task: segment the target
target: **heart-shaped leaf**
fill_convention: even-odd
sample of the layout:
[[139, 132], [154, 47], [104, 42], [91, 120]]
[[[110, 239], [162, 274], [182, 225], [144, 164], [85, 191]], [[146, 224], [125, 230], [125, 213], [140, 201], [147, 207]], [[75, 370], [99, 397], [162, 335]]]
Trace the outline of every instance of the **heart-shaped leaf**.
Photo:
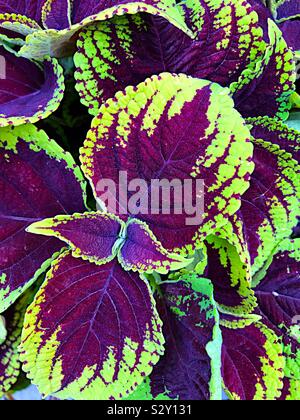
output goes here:
[[60, 398], [91, 399], [119, 399], [128, 395], [143, 382], [145, 376], [149, 375], [163, 352], [164, 339], [161, 331], [162, 325], [156, 310], [154, 301], [148, 284], [136, 274], [124, 271], [116, 260], [107, 264], [100, 266], [76, 259], [67, 251], [53, 265], [44, 285], [26, 314], [21, 347], [21, 358], [23, 362], [23, 368], [43, 395], [55, 394]]
[[[109, 179], [109, 186], [113, 183], [114, 188], [110, 189], [105, 203], [108, 210], [117, 214], [130, 216], [145, 222], [166, 250], [173, 252], [178, 250], [187, 253], [202, 245], [203, 238], [213, 230], [227, 222], [230, 215], [234, 214], [240, 207], [240, 197], [248, 188], [250, 175], [253, 170], [252, 155], [253, 149], [249, 139], [249, 133], [240, 115], [235, 111], [227, 90], [216, 84], [182, 75], [177, 76], [165, 73], [149, 79], [135, 88], [129, 87], [124, 92], [120, 92], [101, 107], [99, 116], [95, 118], [81, 153], [81, 159], [83, 171], [92, 184], [95, 196], [102, 201]], [[171, 195], [161, 199], [159, 187]], [[137, 193], [136, 181], [138, 179], [141, 190]], [[184, 203], [182, 201], [182, 188], [186, 193]], [[122, 177], [125, 173], [125, 187]], [[178, 192], [172, 194], [172, 188]]]

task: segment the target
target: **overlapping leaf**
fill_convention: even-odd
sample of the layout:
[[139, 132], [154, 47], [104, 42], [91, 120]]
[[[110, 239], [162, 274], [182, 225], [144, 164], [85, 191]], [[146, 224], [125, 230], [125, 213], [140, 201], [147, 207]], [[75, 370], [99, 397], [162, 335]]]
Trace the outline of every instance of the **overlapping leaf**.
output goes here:
[[225, 86], [230, 86], [238, 108], [245, 116], [270, 115], [280, 115], [286, 119], [295, 76], [292, 53], [288, 49], [277, 27], [269, 20], [270, 16], [266, 8], [261, 5], [245, 0], [219, 0], [212, 2], [208, 0], [187, 0], [181, 4], [183, 14], [188, 25], [195, 35], [193, 39], [163, 19], [145, 15], [127, 15], [89, 27], [81, 32], [77, 43], [78, 51], [75, 55], [77, 87], [83, 102], [93, 115], [97, 115], [101, 103], [129, 85], [136, 85], [152, 75], [167, 71], [178, 74], [183, 73], [203, 79], [207, 79]]
[[275, 14], [276, 20], [280, 22], [287, 20], [292, 19], [299, 17], [300, 17], [300, 5], [298, 1], [292, 0], [271, 0], [272, 10]]
[[229, 241], [218, 236], [213, 235], [208, 237], [206, 241], [207, 245], [207, 267], [205, 271], [205, 276], [211, 280], [214, 286], [215, 294], [215, 298], [223, 312], [233, 313], [242, 315], [251, 313], [257, 305], [253, 290], [251, 288], [251, 266], [248, 259], [246, 262], [238, 252], [234, 244], [230, 243]]
[[298, 1], [292, 0], [270, 0], [268, 4], [275, 20], [282, 31], [285, 39], [290, 47], [295, 51], [299, 51], [300, 49], [299, 34], [300, 36], [300, 5]]
[[155, 368], [150, 378], [151, 394], [154, 399], [163, 396], [174, 399], [191, 400], [222, 399], [221, 366], [221, 356], [222, 338], [219, 323], [219, 316], [213, 296], [213, 287], [210, 281], [191, 273], [180, 277], [179, 282], [168, 282], [162, 283], [156, 297], [159, 312], [164, 324], [163, 330], [166, 340], [166, 352]]
[[131, 220], [126, 224], [120, 219], [114, 215], [107, 213], [93, 213], [77, 214], [70, 216], [58, 216], [52, 219], [48, 219], [34, 223], [27, 228], [27, 232], [48, 236], [56, 237], [65, 242], [71, 247], [73, 256], [101, 265], [111, 261], [116, 257], [123, 268], [127, 271], [131, 270], [143, 273], [156, 271], [162, 274], [166, 274], [171, 270], [179, 269], [188, 265], [190, 261], [178, 255], [172, 254], [162, 247], [161, 243], [157, 239], [146, 224], [134, 219]]
[[[289, 392], [292, 399], [299, 399], [300, 393], [299, 387], [300, 375], [300, 329], [299, 324], [300, 302], [300, 290], [299, 286], [300, 270], [300, 239], [295, 239], [294, 241], [288, 240], [284, 241], [277, 250], [275, 255], [261, 272], [254, 278], [255, 292], [258, 302], [259, 313], [262, 315], [268, 325], [276, 332], [278, 336], [283, 338], [284, 348], [284, 354], [286, 358], [285, 375], [285, 388], [284, 393]], [[298, 386], [294, 385], [298, 382]]]
[[33, 296], [30, 290], [21, 298], [2, 315], [5, 322], [6, 337], [2, 343], [0, 339], [0, 397], [12, 387], [16, 382], [20, 373], [21, 367], [18, 348], [21, 340], [21, 334], [25, 313], [28, 306], [32, 300]]
[[55, 59], [47, 59], [40, 65], [26, 59], [20, 57], [11, 50], [0, 47], [0, 127], [11, 125], [21, 125], [29, 122], [33, 123], [46, 118], [57, 109], [63, 97], [65, 87], [64, 82], [63, 71], [61, 67]]
[[26, 230], [30, 232], [41, 235], [56, 237], [65, 242], [72, 248], [72, 255], [98, 264], [103, 264], [110, 261], [116, 257], [118, 249], [115, 245], [117, 241], [122, 235], [122, 228], [124, 231], [124, 223], [117, 217], [109, 214], [95, 213], [80, 214], [61, 216], [35, 223]]
[[56, 238], [51, 239], [27, 233], [26, 228], [35, 221], [61, 213], [72, 213], [76, 211], [84, 211], [84, 182], [81, 174], [70, 155], [66, 153], [42, 131], [31, 125], [12, 128], [8, 127], [0, 129], [0, 221], [1, 225], [0, 238], [0, 312], [6, 310], [19, 296], [50, 264], [53, 254], [61, 251], [62, 245]]
[[251, 178], [250, 188], [242, 198], [242, 204], [239, 216], [243, 221], [246, 239], [250, 254], [253, 274], [263, 267], [278, 245], [283, 240], [290, 237], [298, 223], [300, 212], [299, 200], [300, 196], [300, 172], [298, 143], [299, 139], [298, 133], [293, 130], [289, 130], [280, 123], [266, 119], [248, 120], [254, 127], [252, 131], [254, 137], [254, 154], [255, 170]]
[[[240, 207], [240, 197], [249, 186], [249, 177], [253, 170], [252, 155], [253, 150], [249, 138], [249, 133], [240, 116], [234, 109], [227, 90], [215, 84], [181, 75], [177, 76], [165, 73], [147, 80], [136, 88], [130, 87], [118, 94], [101, 107], [99, 116], [95, 118], [81, 154], [81, 159], [83, 171], [92, 184], [96, 198], [103, 199], [103, 191], [100, 182], [106, 179], [114, 181], [118, 191], [111, 191], [110, 195], [116, 195], [114, 210], [119, 215], [132, 216], [147, 223], [151, 230], [166, 249], [170, 251], [178, 250], [191, 251], [202, 244], [202, 238], [218, 227], [226, 224], [230, 215], [234, 214]], [[174, 179], [182, 183], [188, 179], [191, 183], [190, 201], [194, 206], [196, 197], [204, 199], [201, 187], [205, 184], [204, 214], [189, 215], [182, 206], [181, 212], [176, 211], [178, 206], [170, 197], [170, 214], [163, 214], [161, 199], [153, 212], [151, 208], [153, 201], [151, 180], [172, 182]], [[128, 184], [137, 179], [141, 180], [147, 191], [137, 195], [129, 191], [125, 209], [124, 204], [124, 189], [120, 180], [120, 173], [127, 173]], [[106, 204], [109, 210], [112, 202], [108, 199]], [[195, 207], [200, 210], [203, 200]]]
[[116, 260], [101, 266], [73, 258], [68, 250], [54, 263], [45, 283], [26, 315], [21, 348], [21, 358], [24, 363], [23, 367], [32, 381], [44, 395], [55, 394], [60, 398], [91, 399], [119, 399], [128, 395], [143, 382], [145, 376], [149, 375], [162, 354], [164, 341], [161, 322], [157, 313], [153, 296], [147, 283], [136, 274], [124, 271]]
[[242, 400], [273, 400], [280, 397], [283, 386], [283, 381], [285, 361], [282, 352], [282, 345], [275, 333], [263, 324], [258, 322], [239, 329], [222, 328], [223, 342], [222, 367], [224, 384], [231, 398]]
[[143, 12], [155, 15], [159, 15], [180, 29], [187, 32], [192, 35], [187, 28], [182, 15], [176, 4], [173, 0], [150, 0], [136, 1], [118, 0], [117, 2], [112, 0], [91, 1], [81, 0], [47, 0], [43, 8], [43, 21], [44, 27], [49, 29], [34, 32], [28, 36], [26, 44], [22, 48], [21, 52], [24, 57], [33, 58], [41, 58], [45, 56], [59, 57], [68, 54], [70, 50], [70, 46], [74, 45], [77, 34], [83, 27], [96, 21], [102, 21], [107, 20], [116, 15], [133, 14]]

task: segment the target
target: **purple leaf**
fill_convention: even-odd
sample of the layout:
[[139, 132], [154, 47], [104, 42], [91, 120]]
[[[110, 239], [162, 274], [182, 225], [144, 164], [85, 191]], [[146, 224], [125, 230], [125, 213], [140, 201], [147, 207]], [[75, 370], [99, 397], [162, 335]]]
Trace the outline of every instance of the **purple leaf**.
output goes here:
[[41, 66], [29, 60], [20, 57], [0, 46], [0, 54], [2, 58], [0, 70], [0, 127], [13, 124], [14, 126], [36, 121], [46, 118], [57, 109], [63, 97], [64, 91], [64, 82], [63, 71], [56, 59], [46, 59]]
[[117, 249], [115, 249], [116, 242], [121, 234], [121, 229], [125, 228], [124, 223], [117, 217], [109, 214], [93, 213], [77, 214], [70, 216], [57, 216], [51, 219], [47, 219], [33, 224], [26, 231], [40, 235], [53, 236], [65, 242], [71, 247], [73, 256], [81, 258], [100, 265], [110, 261], [117, 255]]
[[160, 242], [155, 237], [147, 225], [140, 221], [133, 219], [127, 224], [126, 235], [124, 243], [119, 252], [119, 261], [124, 269], [143, 272], [151, 272], [155, 271], [165, 275], [171, 270], [178, 270], [188, 265], [191, 261], [183, 258], [178, 255], [171, 254], [163, 248]]
[[[227, 90], [203, 80], [193, 79], [183, 75], [177, 76], [166, 73], [147, 80], [136, 88], [129, 87], [102, 106], [98, 117], [94, 119], [93, 124], [81, 153], [81, 159], [83, 171], [92, 184], [97, 199], [103, 200], [105, 180], [113, 181], [117, 187], [116, 191], [111, 188], [105, 203], [110, 212], [115, 212], [123, 217], [132, 216], [146, 223], [165, 249], [172, 252], [177, 251], [191, 252], [194, 248], [202, 245], [202, 238], [218, 227], [227, 223], [229, 216], [235, 213], [240, 207], [240, 198], [247, 188], [250, 174], [253, 170], [252, 155], [252, 146], [249, 141], [249, 133], [240, 116], [234, 109]], [[183, 187], [184, 181], [189, 183], [184, 207], [179, 205], [182, 200], [182, 191], [169, 199], [156, 199], [158, 181], [166, 183], [163, 191], [171, 191], [169, 183], [174, 181], [177, 186]], [[141, 182], [142, 193], [138, 194], [136, 186], [132, 189], [137, 193], [128, 192], [128, 200], [124, 197], [125, 191], [121, 177], [125, 172], [128, 184], [137, 179]], [[152, 180], [156, 180], [156, 188], [153, 184]], [[185, 207], [190, 203], [190, 211]], [[165, 204], [169, 204], [170, 208], [166, 208]]]
[[266, 8], [251, 1], [243, 0], [219, 1], [195, 0], [181, 3], [182, 12], [189, 27], [195, 34], [192, 38], [162, 18], [148, 15], [126, 15], [87, 27], [81, 32], [77, 43], [78, 51], [75, 56], [77, 88], [84, 104], [88, 106], [91, 113], [96, 116], [102, 102], [130, 84], [135, 86], [153, 74], [159, 74], [166, 71], [178, 74], [183, 73], [195, 77], [209, 80], [230, 87], [239, 111], [246, 116], [268, 115], [272, 116], [279, 115], [287, 118], [288, 102], [293, 89], [295, 70], [292, 53], [288, 49], [277, 27], [270, 22], [268, 28], [268, 21], [271, 15]]
[[255, 170], [251, 179], [250, 187], [243, 197], [241, 209], [239, 215], [244, 224], [245, 234], [250, 254], [253, 274], [262, 268], [279, 243], [292, 235], [293, 229], [297, 226], [300, 213], [299, 199], [300, 193], [300, 165], [298, 161], [299, 153], [299, 135], [294, 130], [290, 130], [277, 121], [266, 119], [248, 120], [254, 127], [252, 131], [254, 138], [254, 154]]
[[276, 20], [278, 21], [282, 21], [299, 17], [300, 15], [300, 6], [299, 1], [295, 0], [282, 0], [284, 1], [279, 1], [277, 6], [276, 7]]
[[290, 383], [285, 385], [284, 395], [289, 392], [291, 397], [297, 400], [300, 396], [300, 389], [292, 381], [300, 381], [300, 329], [299, 325], [300, 303], [300, 290], [299, 286], [300, 270], [300, 238], [293, 241], [289, 240], [284, 241], [277, 250], [274, 257], [270, 261], [266, 267], [254, 278], [255, 292], [258, 302], [258, 313], [263, 316], [264, 322], [275, 331], [278, 336], [282, 338], [284, 345], [284, 354], [286, 358], [285, 375], [285, 381]]
[[21, 51], [24, 57], [40, 59], [46, 56], [59, 57], [71, 55], [72, 46], [75, 46], [78, 33], [84, 27], [96, 21], [104, 21], [110, 19], [116, 15], [120, 16], [127, 14], [147, 13], [161, 16], [170, 22], [175, 26], [186, 32], [191, 36], [193, 35], [186, 25], [183, 17], [179, 8], [174, 1], [158, 0], [145, 0], [141, 2], [137, 0], [100, 0], [94, 0], [90, 1], [84, 0], [75, 0], [71, 2], [70, 0], [48, 0], [43, 9], [43, 21], [44, 25], [49, 30], [37, 31], [29, 35]]
[[291, 48], [295, 51], [300, 51], [300, 12], [297, 20], [289, 20], [280, 24], [279, 25], [280, 28], [283, 34], [285, 40], [290, 48]]
[[18, 127], [8, 127], [0, 129], [0, 278], [0, 313], [7, 309], [18, 297], [50, 264], [53, 254], [59, 252], [62, 247], [61, 242], [54, 238], [47, 238], [26, 233], [26, 228], [35, 221], [63, 213], [71, 213], [85, 210], [83, 189], [85, 185], [81, 174], [70, 155], [66, 153], [42, 131], [37, 130], [33, 125]]
[[6, 13], [11, 14], [22, 15], [34, 20], [39, 23], [41, 21], [41, 17], [42, 7], [46, 0], [0, 0], [0, 14], [4, 14]]
[[67, 28], [71, 26], [72, 22], [72, 10], [74, 11], [76, 8], [76, 0], [48, 0], [45, 5], [44, 11], [44, 15], [43, 24], [46, 29], [58, 29], [58, 30]]
[[285, 362], [282, 353], [282, 346], [274, 332], [261, 323], [256, 323], [245, 327], [236, 329], [222, 328], [223, 342], [222, 367], [224, 384], [227, 391], [233, 399], [248, 400], [273, 400], [280, 397], [283, 384], [283, 371]]
[[194, 274], [188, 274], [181, 277], [179, 282], [165, 282], [160, 285], [161, 291], [157, 293], [156, 298], [159, 312], [164, 324], [163, 330], [166, 340], [166, 352], [155, 368], [150, 378], [151, 382], [152, 394], [155, 398], [158, 394], [165, 394], [172, 399], [191, 400], [221, 399], [222, 393], [221, 372], [221, 352], [222, 338], [219, 326], [219, 316], [213, 296], [213, 287], [209, 280], [199, 277]]
[[125, 272], [116, 260], [110, 263], [100, 266], [76, 259], [67, 251], [53, 264], [52, 269], [48, 274], [46, 281], [26, 315], [21, 347], [21, 356], [24, 370], [44, 395], [54, 394], [61, 398], [88, 399], [119, 399], [126, 396], [142, 383], [145, 376], [149, 375], [163, 352], [164, 339], [161, 331], [162, 327], [149, 286], [138, 274]]
[[249, 258], [245, 260], [239, 252], [234, 244], [218, 236], [211, 235], [206, 239], [207, 255], [207, 267], [204, 273], [206, 277], [212, 281], [214, 288], [214, 295], [217, 302], [225, 312], [233, 313], [242, 315], [251, 313], [257, 305], [253, 290], [251, 288], [251, 267]]

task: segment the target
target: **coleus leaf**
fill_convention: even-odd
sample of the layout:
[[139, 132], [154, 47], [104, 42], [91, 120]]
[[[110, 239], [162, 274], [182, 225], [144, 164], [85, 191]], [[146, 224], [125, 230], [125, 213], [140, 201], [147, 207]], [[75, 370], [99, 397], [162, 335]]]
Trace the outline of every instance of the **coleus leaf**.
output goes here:
[[251, 126], [251, 133], [254, 138], [263, 139], [270, 143], [279, 145], [281, 149], [292, 154], [293, 158], [300, 163], [300, 130], [297, 130], [296, 125], [294, 128], [292, 120], [285, 123], [283, 123], [279, 120], [267, 117], [260, 117], [258, 118], [251, 118], [247, 119], [247, 123]]
[[258, 322], [239, 329], [222, 328], [223, 343], [222, 360], [222, 367], [224, 384], [227, 391], [231, 398], [242, 400], [274, 400], [280, 396], [283, 385], [283, 373], [285, 362], [282, 353], [282, 345], [275, 333], [260, 322]]
[[71, 5], [71, 0], [47, 0], [43, 9], [43, 21], [44, 25], [48, 30], [34, 32], [28, 36], [26, 44], [22, 47], [21, 52], [24, 57], [33, 58], [41, 58], [45, 56], [53, 56], [57, 57], [64, 56], [70, 48], [70, 44], [75, 45], [77, 34], [81, 29], [87, 25], [96, 21], [101, 21], [109, 19], [116, 15], [133, 14], [143, 12], [155, 15], [159, 15], [180, 29], [192, 35], [185, 24], [184, 19], [179, 9], [173, 0], [150, 0], [136, 1], [118, 0], [117, 2], [113, 0], [94, 0], [90, 1], [82, 0], [73, 0]]
[[162, 333], [162, 325], [156, 310], [154, 300], [148, 284], [136, 274], [124, 271], [116, 260], [101, 266], [76, 259], [67, 250], [53, 265], [44, 285], [26, 314], [21, 347], [21, 357], [24, 369], [43, 395], [54, 394], [60, 398], [91, 399], [119, 399], [126, 396], [142, 383], [145, 376], [149, 375], [163, 352], [164, 339]]
[[[195, 34], [193, 39], [163, 19], [148, 15], [126, 15], [85, 28], [80, 34], [77, 44], [78, 51], [74, 57], [77, 68], [75, 75], [78, 90], [82, 101], [93, 115], [97, 115], [99, 108], [104, 101], [129, 85], [136, 85], [152, 75], [166, 71], [179, 74], [184, 73], [198, 78], [210, 80], [231, 88], [237, 107], [245, 116], [264, 115], [268, 112], [270, 116], [286, 111], [295, 79], [295, 70], [292, 53], [287, 48], [277, 27], [267, 23], [270, 15], [264, 7], [246, 0], [217, 0], [213, 2], [206, 0], [189, 0], [181, 3], [182, 12], [189, 27]], [[284, 64], [275, 66], [279, 61], [279, 54]], [[263, 106], [268, 102], [268, 107]]]
[[98, 212], [94, 213], [77, 214], [70, 216], [57, 216], [52, 219], [48, 219], [37, 222], [27, 228], [27, 232], [48, 236], [54, 236], [67, 243], [71, 248], [73, 256], [85, 260], [101, 265], [111, 261], [116, 257], [118, 257], [119, 262], [126, 271], [130, 270], [142, 272], [151, 272], [156, 271], [162, 274], [166, 274], [171, 270], [179, 269], [189, 264], [191, 260], [187, 260], [177, 255], [173, 255], [163, 248], [161, 244], [155, 237], [146, 224], [134, 219], [131, 220], [126, 224], [117, 216], [107, 213]]
[[185, 259], [178, 255], [169, 253], [162, 245], [153, 234], [146, 223], [140, 221], [132, 218], [126, 225], [126, 239], [119, 252], [118, 259], [124, 269], [143, 272], [151, 272], [155, 271], [161, 274], [166, 274], [172, 270], [178, 270], [188, 265], [191, 260]]
[[[42, 29], [38, 23], [34, 20], [27, 16], [13, 13], [3, 13], [3, 10], [0, 4], [0, 40], [1, 44], [6, 43], [14, 45], [21, 46], [25, 44], [25, 39], [27, 35], [35, 31]], [[6, 10], [6, 8], [3, 9]]]
[[298, 1], [292, 0], [276, 0], [275, 2], [271, 0], [272, 4], [272, 11], [274, 12], [276, 20], [279, 22], [300, 17], [300, 5]]
[[1, 66], [0, 89], [0, 127], [11, 125], [20, 125], [31, 122], [32, 123], [47, 117], [57, 109], [63, 97], [64, 91], [64, 80], [63, 71], [61, 67], [55, 59], [46, 59], [42, 64], [38, 64], [26, 59], [20, 57], [10, 49], [10, 51], [0, 46], [0, 54], [3, 59], [3, 66]]
[[194, 273], [190, 273], [180, 277], [178, 282], [162, 282], [156, 294], [156, 299], [159, 313], [164, 324], [163, 330], [166, 341], [166, 352], [154, 369], [150, 377], [151, 393], [154, 398], [163, 395], [175, 399], [191, 400], [222, 399], [221, 360], [222, 337], [219, 325], [219, 316], [213, 294], [213, 287], [210, 281], [201, 277]]
[[211, 235], [206, 239], [207, 255], [207, 266], [204, 275], [211, 280], [214, 286], [215, 298], [222, 312], [242, 315], [252, 313], [257, 304], [251, 285], [251, 265], [248, 259], [246, 262], [241, 256], [233, 243], [219, 236]]
[[52, 219], [48, 219], [32, 224], [26, 231], [40, 235], [53, 236], [67, 243], [71, 247], [73, 256], [81, 258], [100, 265], [110, 261], [116, 257], [118, 248], [114, 247], [121, 234], [125, 224], [117, 217], [113, 215], [100, 213], [86, 213], [80, 214], [57, 216]]
[[300, 30], [300, 5], [298, 1], [292, 0], [270, 0], [269, 6], [276, 22], [283, 33], [283, 35], [289, 46], [295, 51], [300, 50], [300, 44], [299, 40]]
[[265, 50], [263, 58], [257, 62], [254, 71], [245, 70], [238, 82], [232, 84], [231, 89], [236, 103], [236, 107], [244, 117], [253, 117], [262, 116], [277, 117], [283, 120], [287, 120], [289, 116], [289, 112], [291, 108], [291, 97], [295, 91], [296, 71], [294, 56], [292, 52], [287, 45], [280, 30], [272, 20], [268, 20], [268, 24], [269, 28], [268, 32], [270, 41]]
[[[147, 192], [138, 197], [129, 190], [127, 202], [141, 202], [131, 215], [131, 208], [124, 208], [124, 192], [116, 193], [115, 206], [105, 203], [108, 209], [124, 217], [124, 213], [145, 222], [165, 249], [171, 252], [189, 253], [202, 244], [202, 239], [213, 230], [227, 222], [230, 215], [234, 214], [240, 207], [240, 198], [249, 186], [249, 178], [253, 169], [252, 156], [253, 148], [249, 141], [249, 133], [240, 115], [235, 111], [227, 90], [216, 84], [182, 75], [173, 75], [165, 73], [146, 80], [135, 88], [129, 87], [123, 92], [118, 93], [101, 107], [99, 115], [93, 122], [80, 156], [84, 173], [91, 182], [95, 195], [99, 200], [103, 199], [99, 182], [108, 179], [114, 182], [118, 190], [121, 188], [120, 174], [126, 172], [128, 184], [137, 179], [145, 183]], [[174, 179], [182, 183], [187, 180], [191, 180], [193, 204], [196, 196], [201, 197], [196, 180], [205, 184], [205, 195], [204, 216], [190, 222], [184, 209], [178, 215], [172, 202], [170, 215], [162, 214], [162, 202], [154, 215], [151, 209], [151, 180], [172, 182]]]
[[196, 36], [193, 39], [163, 19], [147, 15], [126, 15], [85, 28], [80, 34], [78, 42], [78, 53], [74, 55], [78, 70], [76, 76], [78, 83], [77, 87], [84, 103], [88, 104], [91, 112], [96, 116], [99, 109], [99, 91], [104, 101], [113, 96], [118, 91], [129, 85], [136, 85], [152, 75], [168, 71], [172, 73], [184, 73], [196, 77], [213, 81], [225, 86], [229, 86], [231, 82], [237, 80], [242, 70], [250, 64], [252, 58], [262, 53], [260, 43], [264, 45], [262, 24], [255, 10], [248, 1], [230, 1], [218, 0], [213, 3], [206, 0], [188, 0], [180, 5], [186, 21]]
[[263, 267], [281, 241], [291, 236], [298, 223], [300, 212], [299, 200], [300, 196], [300, 171], [298, 143], [299, 139], [298, 133], [283, 126], [279, 123], [266, 119], [248, 120], [253, 127], [254, 157], [255, 169], [250, 182], [250, 187], [243, 196], [241, 209], [238, 216], [242, 219], [251, 260], [253, 274]]
[[41, 22], [42, 9], [43, 3], [46, 1], [44, 0], [0, 0], [0, 15], [5, 13], [9, 14], [22, 15], [33, 20], [37, 22]]
[[258, 313], [262, 315], [266, 323], [283, 339], [284, 347], [284, 354], [286, 358], [285, 375], [285, 381], [290, 382], [290, 386], [286, 386], [294, 395], [295, 399], [299, 399], [300, 393], [299, 386], [294, 388], [292, 384], [293, 381], [300, 381], [300, 329], [299, 325], [300, 303], [300, 290], [299, 286], [300, 270], [300, 239], [296, 239], [292, 241], [288, 239], [281, 243], [275, 254], [261, 272], [256, 275], [254, 279], [255, 292], [258, 302]]
[[289, 46], [289, 47], [293, 49], [293, 51], [298, 52], [300, 51], [300, 43], [299, 39], [300, 35], [300, 12], [297, 20], [289, 20], [279, 24], [279, 26], [283, 34], [284, 38]]
[[71, 213], [76, 211], [84, 211], [85, 190], [85, 183], [79, 169], [69, 154], [64, 152], [55, 142], [49, 139], [45, 132], [39, 130], [32, 125], [26, 125], [21, 127], [6, 127], [0, 129], [0, 222], [1, 226], [0, 235], [0, 313], [7, 309], [34, 280], [45, 270], [49, 267], [53, 255], [61, 250], [63, 244], [55, 238], [51, 239], [27, 233], [26, 228], [35, 221], [61, 213]]
[[4, 393], [8, 392], [18, 379], [21, 369], [21, 364], [19, 358], [19, 353], [18, 349], [21, 339], [21, 334], [25, 313], [28, 306], [32, 301], [33, 295], [31, 291], [27, 291], [18, 301], [5, 312], [2, 316], [5, 321], [6, 338], [2, 343], [0, 340], [0, 398]]

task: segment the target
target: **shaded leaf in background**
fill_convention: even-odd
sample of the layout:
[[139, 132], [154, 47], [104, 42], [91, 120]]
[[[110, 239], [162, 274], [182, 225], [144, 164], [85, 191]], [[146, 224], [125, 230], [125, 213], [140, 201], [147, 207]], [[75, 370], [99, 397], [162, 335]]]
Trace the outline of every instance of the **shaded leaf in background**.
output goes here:
[[38, 64], [26, 59], [20, 57], [13, 51], [0, 46], [1, 65], [0, 70], [0, 127], [11, 125], [17, 126], [27, 123], [33, 123], [46, 118], [58, 108], [63, 97], [65, 89], [63, 71], [61, 67], [55, 59], [46, 59], [43, 63]]

